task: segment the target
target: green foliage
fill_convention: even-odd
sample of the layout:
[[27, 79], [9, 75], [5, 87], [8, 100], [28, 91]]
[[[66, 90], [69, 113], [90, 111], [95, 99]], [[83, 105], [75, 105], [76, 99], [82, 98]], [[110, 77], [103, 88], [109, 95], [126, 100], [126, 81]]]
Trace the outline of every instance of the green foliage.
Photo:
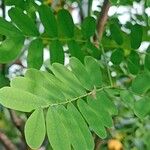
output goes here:
[[36, 39], [34, 40], [30, 43], [30, 45], [28, 51], [27, 64], [28, 62], [28, 68], [33, 68], [40, 69], [43, 63], [43, 50], [44, 46], [41, 39]]
[[[30, 112], [33, 110], [35, 110], [29, 118], [26, 124], [25, 129], [25, 134], [27, 142], [31, 148], [36, 148], [41, 145], [44, 138], [45, 132], [44, 118], [42, 113], [42, 109], [48, 108], [46, 120], [48, 137], [51, 144], [54, 149], [71, 149], [71, 145], [76, 149], [80, 149], [81, 147], [89, 149], [93, 149], [93, 140], [91, 135], [90, 130], [94, 131], [99, 137], [106, 138], [106, 132], [105, 127], [112, 127], [112, 121], [111, 116], [117, 113], [116, 107], [110, 99], [108, 95], [103, 91], [107, 86], [102, 87], [102, 77], [100, 67], [98, 63], [94, 58], [90, 57], [85, 57], [85, 66], [77, 59], [73, 57], [70, 60], [71, 65], [70, 66], [72, 71], [71, 71], [62, 65], [55, 62], [50, 68], [54, 75], [47, 72], [44, 72], [33, 69], [30, 69], [26, 72], [25, 77], [17, 77], [11, 81], [11, 87], [5, 87], [0, 90], [1, 103], [6, 107], [25, 112]], [[82, 141], [82, 146], [77, 144], [79, 143], [74, 140], [79, 136], [78, 140]], [[73, 104], [77, 102], [80, 112], [75, 108]], [[62, 146], [57, 145], [60, 140], [62, 142]], [[85, 117], [86, 122], [83, 120], [82, 115]], [[89, 130], [87, 126], [86, 121], [89, 125]], [[70, 124], [69, 125], [70, 121], [75, 123]], [[83, 101], [87, 98], [87, 102]], [[93, 74], [93, 69], [96, 74]], [[67, 108], [63, 107], [67, 105]], [[18, 93], [17, 95], [14, 93]], [[81, 116], [80, 111], [82, 114]], [[85, 137], [83, 136], [88, 135]]]
[[85, 18], [81, 26], [82, 28], [82, 32], [85, 38], [86, 37], [87, 39], [94, 35], [96, 26], [96, 20], [92, 17], [88, 17], [86, 18]]
[[41, 21], [43, 24], [45, 28], [45, 31], [49, 36], [54, 38], [58, 36], [57, 22], [54, 15], [52, 11], [48, 6], [43, 5], [39, 7], [39, 13]]
[[[99, 138], [101, 145], [100, 149], [107, 149], [106, 142], [110, 139], [117, 139], [123, 143], [123, 149], [132, 149], [149, 150], [149, 135], [150, 94], [150, 49], [139, 51], [143, 46], [143, 42], [149, 42], [149, 16], [145, 10], [149, 5], [149, 1], [131, 0], [110, 0], [110, 4], [119, 7], [123, 5], [128, 8], [130, 7], [126, 13], [130, 14], [130, 20], [123, 24], [119, 21], [123, 13], [117, 11], [105, 22], [105, 14], [102, 12], [93, 12], [92, 7], [92, 0], [89, 0], [87, 10], [84, 6], [84, 1], [71, 0], [69, 1], [49, 1], [45, 0], [41, 1], [31, 0], [5, 0], [5, 4], [11, 7], [8, 13], [11, 21], [6, 21], [6, 19], [0, 18], [0, 98], [0, 128], [5, 125], [9, 126], [9, 131], [12, 130], [8, 122], [12, 116], [8, 116], [6, 120], [2, 120], [7, 113], [5, 107], [19, 111], [24, 112], [24, 115], [27, 120], [25, 126], [25, 139], [30, 148], [37, 149], [42, 145], [46, 149], [63, 150], [93, 150], [97, 145]], [[72, 13], [76, 8], [71, 4], [76, 1], [80, 16], [79, 23], [75, 24], [73, 20]], [[130, 12], [138, 2], [143, 8], [142, 15], [135, 11], [135, 13]], [[98, 27], [103, 28], [103, 22], [105, 25], [102, 38], [98, 42], [98, 36], [102, 33], [97, 33]], [[50, 56], [45, 62], [44, 52], [48, 52]], [[12, 138], [15, 144], [20, 135], [16, 138]], [[98, 10], [102, 10], [106, 7], [98, 6]], [[98, 26], [99, 16], [103, 18]], [[22, 77], [11, 78], [22, 74]], [[3, 126], [2, 121], [6, 122]], [[49, 143], [47, 147], [47, 139]], [[11, 79], [9, 86], [9, 81]]]
[[39, 33], [34, 22], [31, 18], [24, 14], [22, 10], [18, 8], [11, 8], [9, 11], [9, 15], [11, 19], [23, 33], [25, 36], [38, 36], [39, 34]]
[[143, 33], [142, 26], [141, 26], [137, 24], [136, 24], [132, 26], [131, 29], [131, 36], [130, 34], [131, 38], [131, 47], [134, 49], [138, 49], [140, 47], [142, 40], [142, 35]]

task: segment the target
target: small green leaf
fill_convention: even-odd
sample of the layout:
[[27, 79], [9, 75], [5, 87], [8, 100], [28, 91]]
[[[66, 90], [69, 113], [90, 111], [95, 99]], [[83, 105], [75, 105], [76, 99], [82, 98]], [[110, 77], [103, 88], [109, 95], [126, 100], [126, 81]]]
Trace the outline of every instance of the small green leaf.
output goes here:
[[71, 146], [69, 137], [67, 129], [64, 123], [62, 118], [59, 114], [57, 110], [58, 109], [60, 108], [54, 107], [49, 107], [47, 114], [46, 119], [47, 132], [48, 138], [53, 149], [56, 150], [71, 150]]
[[41, 39], [36, 39], [34, 40], [30, 43], [30, 45], [28, 51], [27, 61], [28, 67], [29, 68], [33, 68], [40, 69], [43, 63], [43, 50], [44, 46]]
[[5, 87], [1, 89], [0, 90], [0, 102], [3, 106], [16, 110], [26, 112], [31, 112], [31, 111], [40, 107], [47, 107], [49, 105], [49, 101], [44, 99], [40, 97], [38, 97], [28, 92], [24, 91], [23, 90], [9, 87]]
[[25, 125], [25, 136], [27, 143], [32, 149], [36, 149], [40, 147], [42, 144], [44, 140], [46, 132], [45, 123], [45, 121], [43, 111], [42, 109], [36, 109], [31, 115], [28, 119]]
[[38, 10], [39, 10], [39, 13], [41, 21], [45, 28], [46, 33], [51, 37], [57, 37], [58, 35], [57, 26], [57, 22], [55, 17], [50, 7], [45, 5], [41, 5]]
[[68, 44], [67, 42], [69, 49], [69, 51], [72, 57], [75, 57], [78, 58], [82, 63], [84, 59], [84, 55], [79, 45], [77, 44], [79, 43], [77, 43], [73, 40], [69, 41], [68, 40]]
[[99, 64], [96, 60], [95, 58], [94, 60], [94, 58], [90, 56], [86, 56], [84, 62], [86, 69], [92, 81], [93, 85], [98, 86], [98, 87], [102, 86], [102, 76], [101, 69]]
[[[69, 132], [72, 136], [72, 133], [74, 133], [73, 135], [77, 134], [76, 135], [76, 138], [75, 136], [73, 137], [72, 141], [73, 145], [76, 150], [80, 150], [81, 148], [82, 147], [83, 147], [82, 149], [89, 149], [89, 150], [93, 149], [94, 145], [94, 143], [92, 135], [89, 130], [84, 120], [79, 112], [73, 104], [68, 104], [67, 108], [68, 112], [72, 117], [72, 119], [69, 119], [68, 117], [69, 122], [72, 122], [72, 130], [73, 131]], [[73, 129], [76, 128], [76, 131]]]
[[8, 86], [9, 85], [9, 81], [10, 82], [8, 77], [5, 77], [5, 74], [4, 76], [1, 72], [0, 75], [0, 88], [5, 87], [3, 86]]
[[150, 73], [148, 72], [144, 72], [144, 73], [137, 75], [135, 79], [133, 80], [132, 85], [132, 90], [137, 93], [140, 94], [146, 93], [150, 88]]
[[145, 57], [145, 62], [144, 65], [145, 63], [145, 68], [147, 68], [150, 72], [150, 53], [147, 53]]
[[93, 17], [89, 16], [90, 17], [86, 17], [83, 21], [82, 25], [81, 25], [83, 36], [88, 39], [89, 38], [94, 35], [96, 28], [96, 21]]
[[73, 57], [70, 59], [70, 64], [72, 71], [81, 83], [83, 86], [85, 88], [89, 90], [92, 90], [94, 87], [92, 83], [89, 75], [84, 66], [77, 58]]
[[111, 56], [111, 62], [116, 65], [119, 65], [122, 61], [124, 57], [124, 53], [123, 49], [118, 48], [117, 50], [116, 48], [115, 52], [114, 50]]
[[122, 45], [123, 43], [123, 39], [121, 31], [118, 25], [116, 24], [110, 24], [110, 29], [111, 35], [114, 40], [118, 45]]
[[58, 12], [57, 17], [57, 19], [59, 27], [60, 32], [65, 36], [71, 38], [74, 36], [74, 25], [73, 20], [71, 15], [67, 10], [63, 9], [62, 9]]
[[67, 85], [76, 92], [76, 96], [78, 96], [84, 94], [85, 94], [85, 89], [84, 89], [79, 81], [71, 71], [62, 65], [57, 63], [54, 63], [51, 68], [52, 71], [57, 78], [65, 84]]
[[128, 57], [127, 61], [129, 72], [130, 70], [130, 73], [134, 74], [138, 74], [138, 73], [140, 69], [140, 58], [138, 54], [134, 51], [132, 51]]
[[108, 94], [105, 93], [107, 92], [101, 91], [99, 92], [97, 92], [96, 96], [98, 100], [97, 102], [99, 103], [99, 107], [100, 106], [107, 110], [111, 115], [115, 115], [118, 114], [118, 111], [115, 105], [112, 100], [112, 99], [109, 98]]
[[147, 115], [150, 113], [150, 98], [149, 97], [145, 97], [141, 99], [136, 102], [135, 101], [135, 106], [134, 111], [137, 116], [142, 119]]
[[[33, 94], [39, 97], [39, 98], [41, 97], [43, 99], [49, 100], [50, 105], [51, 104], [56, 103], [60, 100], [59, 94], [56, 95], [56, 93], [59, 91], [55, 89], [54, 88], [49, 86], [48, 88], [47, 88], [43, 86], [39, 83], [41, 81], [36, 82], [35, 80], [32, 80], [28, 78], [18, 77], [14, 78], [11, 82], [11, 87], [21, 89], [25, 91]], [[63, 96], [60, 98], [63, 99]], [[45, 79], [43, 78], [42, 78], [43, 80]], [[20, 84], [21, 83], [23, 84]], [[50, 91], [52, 92], [49, 92]]]
[[120, 93], [120, 96], [126, 106], [133, 109], [134, 107], [134, 103], [135, 99], [133, 95], [134, 94], [130, 94], [132, 93], [126, 90], [122, 90]]
[[55, 40], [51, 42], [50, 47], [50, 59], [51, 63], [57, 62], [63, 64], [64, 64], [64, 53], [63, 48], [60, 42], [61, 41]]
[[13, 24], [0, 17], [0, 34], [11, 37], [21, 36], [22, 34]]
[[98, 116], [99, 114], [99, 118], [101, 121], [103, 126], [108, 127], [109, 128], [113, 126], [113, 122], [111, 116], [107, 110], [106, 108], [105, 110], [106, 105], [105, 107], [101, 107], [100, 102], [99, 104], [99, 99], [96, 98], [95, 100], [94, 96], [88, 96], [87, 99], [88, 105], [92, 108], [94, 109], [97, 114]]
[[26, 36], [38, 36], [39, 34], [39, 33], [36, 26], [34, 22], [30, 17], [23, 13], [23, 10], [22, 10], [18, 8], [11, 8], [8, 13], [9, 13], [9, 15], [11, 19], [18, 27]]
[[82, 114], [85, 118], [88, 123], [90, 128], [100, 137], [102, 138], [106, 138], [107, 134], [106, 135], [106, 131], [102, 123], [102, 121], [99, 117], [99, 114], [91, 107], [85, 102], [82, 100], [78, 100], [78, 104], [79, 110], [80, 110]]
[[15, 38], [10, 37], [12, 38], [8, 38], [4, 41], [2, 43], [0, 46], [0, 63], [8, 63], [16, 59], [16, 58], [19, 54], [21, 50], [22, 46], [23, 48], [24, 41], [24, 37], [20, 36], [19, 36]]
[[142, 26], [137, 24], [136, 24], [132, 26], [131, 27], [131, 33], [130, 37], [131, 47], [134, 49], [138, 49], [140, 46], [142, 41], [143, 31]]

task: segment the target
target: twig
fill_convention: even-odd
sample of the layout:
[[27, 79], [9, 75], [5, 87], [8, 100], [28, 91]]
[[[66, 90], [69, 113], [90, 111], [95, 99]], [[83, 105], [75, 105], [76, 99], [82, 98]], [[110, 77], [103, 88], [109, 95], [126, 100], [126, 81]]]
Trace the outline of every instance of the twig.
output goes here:
[[104, 0], [104, 2], [102, 8], [101, 14], [98, 19], [97, 28], [97, 35], [98, 39], [96, 39], [100, 42], [102, 38], [104, 30], [104, 28], [108, 18], [108, 12], [110, 7], [110, 3], [109, 0]]
[[17, 148], [7, 136], [2, 132], [0, 132], [0, 142], [5, 146], [6, 150], [17, 150]]
[[[108, 11], [110, 7], [110, 3], [109, 0], [104, 0], [104, 3], [103, 4], [101, 13], [98, 19], [97, 26], [97, 34], [94, 38], [94, 42], [97, 43], [98, 43], [98, 45], [95, 45], [99, 47], [99, 42], [100, 43], [102, 38], [106, 22], [107, 22], [108, 16]], [[101, 143], [102, 145], [104, 141], [97, 136], [95, 138], [95, 146], [94, 150], [99, 150], [101, 145]], [[105, 60], [105, 61], [107, 68], [108, 75], [110, 82], [111, 86], [113, 85], [111, 77], [110, 71], [108, 67], [109, 67], [107, 63], [107, 60]], [[102, 52], [104, 56], [104, 60], [105, 58], [105, 53], [103, 47], [102, 48]]]
[[15, 111], [9, 109], [9, 111], [12, 122], [16, 128], [20, 131], [21, 135], [21, 140], [22, 138], [21, 143], [22, 150], [26, 150], [28, 146], [27, 145], [25, 141], [24, 128], [24, 122], [21, 118], [16, 115]]

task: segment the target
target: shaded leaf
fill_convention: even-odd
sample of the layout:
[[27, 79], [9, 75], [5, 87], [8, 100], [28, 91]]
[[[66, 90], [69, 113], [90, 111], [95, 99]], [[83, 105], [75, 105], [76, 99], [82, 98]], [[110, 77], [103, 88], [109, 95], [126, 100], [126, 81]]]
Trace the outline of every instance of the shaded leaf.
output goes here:
[[141, 25], [136, 24], [132, 26], [131, 27], [131, 32], [130, 37], [131, 47], [134, 49], [138, 49], [140, 47], [142, 40], [143, 30]]
[[88, 39], [89, 38], [94, 35], [96, 27], [96, 21], [93, 17], [89, 16], [90, 17], [86, 17], [83, 21], [82, 25], [81, 25], [83, 36]]
[[0, 34], [11, 37], [22, 36], [22, 33], [11, 23], [0, 17]]
[[40, 98], [32, 94], [27, 92], [20, 89], [13, 88], [9, 87], [5, 87], [1, 89], [0, 90], [0, 103], [6, 107], [16, 110], [25, 112], [29, 112], [37, 108], [42, 107], [47, 107], [49, 103], [50, 102], [42, 98]]
[[65, 58], [63, 48], [61, 44], [58, 40], [55, 40], [51, 42], [50, 47], [50, 59], [51, 63], [57, 62], [63, 64], [64, 64], [64, 56]]
[[22, 46], [23, 48], [24, 41], [24, 37], [20, 36], [19, 37], [13, 38], [8, 38], [4, 41], [2, 43], [0, 46], [0, 63], [8, 63], [16, 59], [16, 58], [19, 54], [21, 50]]
[[150, 88], [150, 73], [148, 72], [144, 72], [144, 73], [137, 75], [135, 79], [133, 80], [132, 85], [132, 89], [135, 93], [142, 94], [147, 92]]
[[110, 24], [110, 29], [111, 35], [114, 40], [117, 44], [122, 45], [123, 43], [123, 39], [120, 28], [119, 27], [117, 24]]
[[27, 36], [38, 36], [39, 34], [39, 33], [36, 26], [34, 22], [30, 17], [23, 13], [23, 10], [22, 10], [18, 8], [11, 8], [8, 13], [11, 19], [23, 33]]
[[33, 68], [40, 69], [43, 63], [43, 50], [44, 46], [41, 39], [36, 39], [34, 40], [30, 43], [30, 45], [28, 51], [27, 61], [28, 67], [29, 68]]
[[41, 21], [44, 26], [46, 33], [51, 37], [57, 37], [58, 35], [57, 26], [57, 22], [55, 17], [50, 7], [45, 5], [41, 5], [38, 10], [39, 10], [39, 13]]
[[118, 48], [117, 50], [116, 48], [115, 52], [114, 50], [111, 56], [111, 62], [116, 65], [118, 65], [122, 62], [124, 57], [124, 53], [123, 49]]
[[130, 70], [130, 73], [134, 74], [138, 74], [138, 73], [140, 69], [140, 58], [138, 54], [134, 51], [132, 51], [128, 57], [127, 61], [129, 72]]
[[84, 55], [79, 45], [73, 40], [69, 41], [68, 40], [68, 44], [67, 42], [69, 49], [69, 51], [72, 57], [76, 57], [77, 58], [81, 61], [83, 62], [84, 58]]
[[141, 99], [136, 102], [135, 101], [135, 106], [134, 111], [137, 116], [142, 119], [149, 113], [150, 113], [150, 98], [146, 97], [145, 97]]
[[71, 38], [74, 36], [74, 25], [73, 20], [71, 15], [67, 10], [63, 9], [59, 11], [57, 15], [57, 19], [60, 31], [62, 32], [64, 36]]

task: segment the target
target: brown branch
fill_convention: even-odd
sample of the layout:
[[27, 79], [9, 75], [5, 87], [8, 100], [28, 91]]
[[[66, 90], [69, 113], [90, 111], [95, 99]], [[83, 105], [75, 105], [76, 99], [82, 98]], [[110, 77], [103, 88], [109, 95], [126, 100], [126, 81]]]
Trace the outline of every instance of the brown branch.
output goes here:
[[22, 150], [26, 150], [28, 147], [25, 141], [24, 128], [24, 124], [25, 124], [24, 120], [23, 120], [18, 116], [17, 115], [14, 110], [10, 110], [9, 108], [9, 111], [12, 122], [16, 128], [20, 131], [21, 135], [21, 140], [22, 138], [21, 143]]
[[104, 0], [104, 3], [103, 4], [101, 13], [98, 19], [97, 26], [97, 40], [100, 42], [102, 38], [105, 27], [106, 21], [107, 23], [108, 16], [108, 12], [110, 7], [110, 3], [109, 0]]
[[[97, 34], [94, 38], [94, 43], [95, 43], [98, 48], [99, 46], [99, 42], [101, 41], [105, 28], [105, 24], [107, 23], [108, 17], [108, 12], [110, 7], [110, 3], [109, 0], [104, 0], [103, 6], [102, 7], [101, 14], [99, 16], [97, 24]], [[101, 145], [105, 143], [105, 141], [101, 139], [96, 135], [95, 138], [95, 146], [94, 150], [100, 150]]]
[[4, 146], [6, 149], [7, 150], [17, 150], [17, 148], [7, 136], [2, 132], [0, 132], [0, 141]]

